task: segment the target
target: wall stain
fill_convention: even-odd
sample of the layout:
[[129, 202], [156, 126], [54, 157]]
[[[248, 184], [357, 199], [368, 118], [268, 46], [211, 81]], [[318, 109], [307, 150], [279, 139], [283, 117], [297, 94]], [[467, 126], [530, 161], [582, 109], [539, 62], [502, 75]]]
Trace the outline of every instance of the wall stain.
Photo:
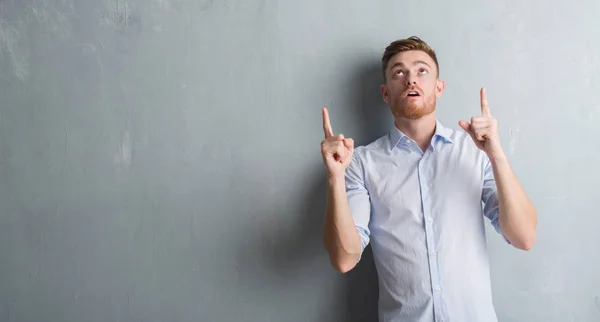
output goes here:
[[29, 39], [28, 35], [34, 30], [55, 36], [63, 40], [69, 39], [72, 35], [72, 30], [71, 17], [74, 13], [73, 0], [61, 0], [57, 1], [39, 0], [21, 0], [17, 1], [5, 1], [0, 4], [0, 61], [8, 60], [8, 64], [12, 70], [12, 76], [22, 82], [28, 81], [30, 70], [30, 56]]
[[132, 26], [139, 26], [140, 22], [140, 18], [133, 14], [136, 7], [135, 3], [128, 0], [105, 0], [105, 6], [100, 14], [100, 23], [102, 26], [112, 28], [122, 34]]
[[520, 129], [516, 128], [510, 128], [509, 131], [510, 140], [509, 143], [509, 150], [511, 155], [514, 155], [516, 151], [518, 143], [518, 134], [520, 131]]
[[212, 11], [220, 5], [226, 9], [229, 9], [229, 3], [224, 0], [218, 2], [215, 0], [199, 0], [201, 1], [193, 0], [156, 0], [161, 9], [169, 12], [182, 13], [192, 10], [193, 11], [198, 11], [202, 12], [207, 11]]

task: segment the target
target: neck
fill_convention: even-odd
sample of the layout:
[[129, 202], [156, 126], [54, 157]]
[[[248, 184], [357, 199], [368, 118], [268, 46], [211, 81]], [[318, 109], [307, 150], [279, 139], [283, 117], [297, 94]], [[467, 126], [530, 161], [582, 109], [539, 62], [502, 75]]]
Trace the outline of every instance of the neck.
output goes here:
[[435, 132], [436, 122], [435, 111], [418, 119], [414, 119], [398, 118], [395, 119], [395, 126], [403, 133], [418, 144], [422, 151], [426, 151], [430, 145], [431, 139]]

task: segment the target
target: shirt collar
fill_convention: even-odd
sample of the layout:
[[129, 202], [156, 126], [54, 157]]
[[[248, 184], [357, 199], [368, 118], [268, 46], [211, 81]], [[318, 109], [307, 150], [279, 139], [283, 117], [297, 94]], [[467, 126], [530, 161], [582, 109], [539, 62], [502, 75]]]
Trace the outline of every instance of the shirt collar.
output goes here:
[[[432, 138], [432, 143], [437, 139], [439, 139], [446, 143], [453, 143], [452, 139], [450, 138], [452, 130], [446, 127], [438, 120], [436, 120], [436, 126], [434, 134]], [[390, 141], [391, 145], [390, 146], [392, 150], [400, 144], [410, 139], [403, 133], [393, 124], [389, 134]]]

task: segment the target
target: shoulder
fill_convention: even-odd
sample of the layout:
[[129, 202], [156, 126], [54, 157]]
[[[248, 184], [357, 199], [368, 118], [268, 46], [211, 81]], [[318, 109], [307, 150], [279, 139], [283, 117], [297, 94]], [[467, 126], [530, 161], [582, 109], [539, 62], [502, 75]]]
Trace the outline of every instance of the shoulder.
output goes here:
[[471, 137], [468, 133], [461, 129], [459, 130], [452, 128], [446, 127], [444, 130], [449, 139], [458, 146], [464, 148], [470, 148], [472, 147], [477, 149]]
[[445, 135], [453, 142], [449, 146], [450, 150], [448, 152], [453, 156], [466, 162], [470, 161], [482, 166], [485, 166], [489, 161], [485, 152], [478, 148], [475, 144], [472, 138], [468, 133], [461, 129], [445, 128]]
[[355, 146], [351, 161], [348, 167], [348, 170], [356, 174], [364, 175], [370, 168], [370, 164], [377, 161], [374, 159], [380, 159], [379, 155], [380, 156], [389, 151], [389, 134], [386, 134], [364, 145]]
[[363, 158], [368, 156], [374, 153], [381, 153], [390, 150], [390, 138], [389, 133], [385, 135], [381, 136], [367, 144], [359, 146], [354, 148], [354, 152], [357, 157]]

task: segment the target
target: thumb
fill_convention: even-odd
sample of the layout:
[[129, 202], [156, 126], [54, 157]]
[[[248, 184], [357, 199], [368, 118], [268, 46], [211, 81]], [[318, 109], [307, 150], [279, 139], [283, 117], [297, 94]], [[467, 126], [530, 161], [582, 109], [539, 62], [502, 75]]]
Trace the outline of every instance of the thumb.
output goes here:
[[351, 162], [352, 157], [349, 157], [353, 154], [354, 150], [354, 143], [353, 139], [349, 138], [345, 139], [343, 141], [344, 146], [347, 148], [348, 152], [347, 158], [346, 159], [344, 163], [347, 164]]
[[458, 122], [460, 123], [459, 124], [472, 139], [477, 143], [478, 140], [476, 138], [474, 133], [471, 128], [471, 124], [466, 121], [462, 120]]
[[353, 149], [354, 145], [354, 142], [352, 138], [347, 138], [343, 139], [344, 146], [349, 149]]
[[471, 128], [470, 124], [466, 121], [462, 120], [459, 121], [459, 126], [468, 133], [471, 134]]

